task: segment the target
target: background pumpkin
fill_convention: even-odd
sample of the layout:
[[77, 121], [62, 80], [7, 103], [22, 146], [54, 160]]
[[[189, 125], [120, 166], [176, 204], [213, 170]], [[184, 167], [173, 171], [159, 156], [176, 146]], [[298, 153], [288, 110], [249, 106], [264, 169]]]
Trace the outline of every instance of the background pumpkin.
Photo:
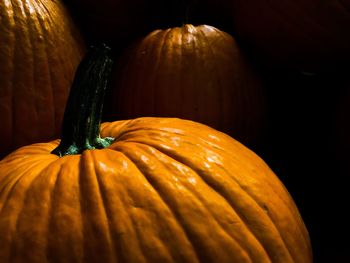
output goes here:
[[266, 62], [274, 67], [284, 66], [295, 70], [311, 72], [326, 71], [333, 71], [348, 64], [350, 56], [350, 37], [349, 33], [350, 21], [350, 0], [344, 0], [293, 0], [270, 1], [252, 0], [220, 0], [218, 1], [206, 1], [211, 14], [215, 14], [212, 19], [231, 26], [235, 37], [245, 46]]
[[0, 1], [0, 114], [1, 126], [0, 133], [1, 157], [20, 146], [40, 141], [51, 140], [59, 135], [65, 103], [75, 70], [84, 52], [84, 45], [77, 30], [63, 5], [59, 1], [39, 0], [21, 1]]
[[[69, 97], [63, 124], [63, 136], [59, 146], [57, 140], [23, 147], [0, 161], [0, 258], [2, 262], [220, 262], [290, 262], [311, 263], [312, 259], [309, 237], [298, 210], [286, 189], [265, 163], [254, 153], [232, 138], [205, 125], [175, 118], [143, 118], [102, 124], [101, 137], [99, 131], [103, 93], [106, 87], [106, 79], [111, 63], [106, 48], [89, 54], [80, 66]], [[105, 149], [91, 149], [103, 140], [113, 137], [114, 141]]]
[[197, 121], [206, 124], [231, 135], [245, 143], [251, 143], [258, 138], [263, 129], [264, 109], [264, 100], [262, 88], [259, 78], [247, 61], [234, 39], [229, 35], [211, 26], [203, 25], [197, 27], [188, 24], [181, 27], [170, 28], [166, 30], [155, 30], [130, 48], [122, 57], [111, 85], [111, 92], [107, 100], [106, 119], [126, 119], [144, 116], [153, 116], [178, 117]]

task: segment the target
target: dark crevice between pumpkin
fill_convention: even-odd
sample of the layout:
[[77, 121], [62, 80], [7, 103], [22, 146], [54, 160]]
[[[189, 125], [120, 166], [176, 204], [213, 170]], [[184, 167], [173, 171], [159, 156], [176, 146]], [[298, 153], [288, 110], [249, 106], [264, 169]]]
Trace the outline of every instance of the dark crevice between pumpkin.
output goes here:
[[108, 147], [115, 139], [109, 137], [103, 138], [100, 137], [100, 127], [104, 98], [108, 80], [113, 64], [111, 57], [111, 49], [103, 44], [98, 47], [91, 47], [90, 49], [79, 65], [72, 85], [66, 106], [62, 127], [61, 141], [58, 147], [53, 150], [51, 153], [60, 156], [79, 154], [88, 149], [99, 149]]

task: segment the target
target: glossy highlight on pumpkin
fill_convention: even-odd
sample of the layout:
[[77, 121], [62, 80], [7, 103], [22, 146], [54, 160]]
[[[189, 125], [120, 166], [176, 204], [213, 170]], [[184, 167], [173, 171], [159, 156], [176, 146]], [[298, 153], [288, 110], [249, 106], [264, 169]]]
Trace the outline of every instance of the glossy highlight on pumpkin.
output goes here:
[[276, 176], [258, 156], [234, 139], [207, 126], [195, 122], [172, 118], [140, 118], [131, 120], [103, 123], [100, 136], [116, 138], [107, 149], [85, 151], [81, 154], [59, 157], [49, 153], [59, 144], [58, 140], [24, 147], [12, 153], [0, 162], [0, 258], [2, 262], [212, 262], [239, 262], [312, 263], [312, 257], [309, 236], [298, 210], [290, 195]]

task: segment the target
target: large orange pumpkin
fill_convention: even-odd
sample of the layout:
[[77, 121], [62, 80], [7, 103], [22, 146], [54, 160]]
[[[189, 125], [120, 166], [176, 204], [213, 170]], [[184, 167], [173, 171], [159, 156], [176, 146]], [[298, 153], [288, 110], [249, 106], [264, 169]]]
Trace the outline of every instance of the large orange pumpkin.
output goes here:
[[65, 104], [76, 67], [84, 52], [84, 45], [76, 28], [69, 17], [67, 11], [59, 1], [41, 0], [31, 0], [25, 1], [13, 0], [13, 1], [0, 1], [0, 118], [1, 122], [0, 137], [0, 157], [18, 147], [35, 142], [57, 138], [59, 134]]
[[332, 0], [286, 0], [272, 1], [250, 0], [206, 0], [211, 6], [211, 11], [217, 10], [217, 20], [226, 22], [231, 25], [236, 37], [259, 56], [263, 57], [266, 62], [271, 62], [275, 66], [285, 66], [302, 71], [313, 72], [332, 70], [343, 65], [347, 65], [350, 58], [350, 36], [349, 32], [350, 24], [350, 0], [342, 0], [338, 1]]
[[187, 24], [181, 27], [170, 28], [166, 30], [155, 30], [128, 50], [122, 59], [112, 86], [114, 93], [110, 96], [106, 111], [109, 118], [127, 119], [144, 116], [178, 117], [192, 120], [209, 125], [221, 131], [228, 133], [244, 143], [251, 143], [257, 138], [262, 130], [264, 111], [264, 102], [261, 84], [257, 75], [248, 63], [234, 39], [229, 34], [207, 25], [195, 26]]
[[[2, 263], [15, 262], [154, 262], [239, 262], [312, 263], [309, 236], [295, 204], [281, 182], [260, 158], [244, 146], [230, 137], [207, 126], [195, 122], [173, 118], [141, 118], [102, 124], [101, 137], [98, 128], [102, 102], [102, 94], [105, 87], [105, 73], [110, 66], [106, 52], [97, 50], [83, 63], [77, 80], [73, 85], [64, 120], [62, 142], [56, 141], [26, 146], [9, 155], [0, 162], [0, 259]], [[103, 141], [110, 145], [104, 149], [100, 149]]]

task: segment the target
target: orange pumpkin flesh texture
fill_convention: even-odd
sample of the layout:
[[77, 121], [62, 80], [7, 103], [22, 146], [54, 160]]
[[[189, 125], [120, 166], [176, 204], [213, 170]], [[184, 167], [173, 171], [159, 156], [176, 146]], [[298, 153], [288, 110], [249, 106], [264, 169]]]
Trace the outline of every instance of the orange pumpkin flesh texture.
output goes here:
[[249, 65], [234, 39], [228, 34], [208, 25], [195, 26], [187, 24], [182, 27], [170, 28], [166, 30], [155, 30], [128, 50], [117, 67], [120, 73], [116, 73], [111, 85], [113, 92], [107, 101], [106, 108], [106, 115], [108, 119], [128, 119], [145, 116], [177, 117], [192, 120], [206, 124], [230, 135], [244, 143], [254, 142], [262, 131], [264, 112], [264, 100], [261, 84], [257, 75]]
[[0, 157], [21, 146], [37, 142], [54, 139], [59, 135], [65, 104], [76, 67], [80, 61], [84, 52], [84, 45], [75, 26], [69, 18], [68, 13], [59, 1], [41, 0], [26, 0], [0, 1], [0, 118], [1, 122], [0, 137]]
[[86, 150], [81, 154], [59, 157], [50, 153], [58, 144], [58, 140], [24, 147], [9, 155], [0, 162], [0, 262], [238, 262], [296, 262], [305, 263], [312, 262], [309, 236], [293, 200], [277, 177], [259, 157], [231, 137], [199, 123], [173, 118], [139, 118], [102, 124], [101, 136], [115, 137], [115, 141], [108, 148], [100, 150]]

